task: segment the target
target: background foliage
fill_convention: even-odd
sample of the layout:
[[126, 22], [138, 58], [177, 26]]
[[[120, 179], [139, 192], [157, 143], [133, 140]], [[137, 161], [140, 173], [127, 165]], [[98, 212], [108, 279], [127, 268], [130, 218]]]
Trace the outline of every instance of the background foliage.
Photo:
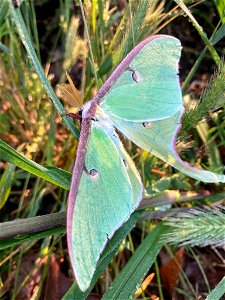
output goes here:
[[[210, 291], [224, 276], [224, 251], [210, 246], [224, 246], [225, 229], [224, 224], [224, 185], [205, 184], [191, 179], [122, 138], [123, 143], [140, 171], [147, 192], [140, 208], [116, 234], [107, 246], [101, 258], [90, 289], [84, 295], [75, 284], [68, 290], [73, 281], [65, 237], [65, 215], [71, 171], [74, 161], [79, 133], [79, 125], [63, 115], [67, 110], [72, 111], [72, 107], [58, 98], [57, 84], [66, 82], [66, 71], [70, 75], [84, 102], [92, 98], [105, 80], [122, 59], [135, 45], [148, 36], [160, 33], [170, 34], [179, 38], [184, 48], [180, 64], [180, 74], [186, 112], [183, 119], [183, 126], [176, 144], [183, 157], [192, 164], [221, 174], [224, 170], [225, 152], [225, 121], [224, 114], [225, 82], [224, 49], [225, 21], [224, 12], [225, 4], [223, 0], [207, 1], [130, 1], [88, 0], [82, 1], [62, 0], [53, 2], [46, 0], [32, 1], [28, 0], [20, 1], [19, 7], [14, 7], [9, 0], [2, 0], [0, 4], [0, 183], [0, 268], [0, 297], [4, 299], [62, 299], [86, 299], [91, 290], [98, 299], [104, 294], [103, 299], [126, 299], [134, 297], [142, 299], [158, 296], [163, 300], [175, 295], [179, 299], [194, 299], [208, 295]], [[222, 280], [217, 295], [222, 295], [225, 288]], [[186, 244], [186, 248], [179, 248], [180, 243]], [[189, 246], [208, 246], [203, 249]], [[155, 279], [148, 279], [154, 271]], [[141, 291], [139, 286], [145, 278]], [[171, 276], [172, 267], [175, 275]], [[161, 219], [167, 220], [162, 224]]]

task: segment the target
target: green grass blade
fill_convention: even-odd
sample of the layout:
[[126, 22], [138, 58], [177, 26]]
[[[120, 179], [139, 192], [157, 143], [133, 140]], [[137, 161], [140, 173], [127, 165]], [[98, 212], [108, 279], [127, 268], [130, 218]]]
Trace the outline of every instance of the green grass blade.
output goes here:
[[33, 34], [35, 45], [36, 50], [39, 61], [41, 61], [40, 48], [38, 34], [37, 26], [37, 22], [35, 10], [34, 3], [32, 0], [30, 3], [31, 16], [32, 20], [31, 25], [32, 23]]
[[96, 25], [97, 13], [97, 0], [92, 0], [92, 9], [91, 13], [92, 27], [93, 32], [95, 33], [96, 29]]
[[56, 130], [55, 115], [55, 111], [51, 114], [50, 121], [50, 128], [48, 134], [48, 139], [46, 145], [46, 161], [47, 165], [53, 165], [53, 152], [52, 150], [54, 146], [56, 143], [55, 136], [56, 138]]
[[216, 6], [220, 16], [221, 20], [224, 25], [225, 21], [225, 0], [214, 0]]
[[[42, 67], [38, 59], [31, 41], [28, 34], [24, 21], [20, 12], [19, 9], [15, 9], [11, 3], [11, 12], [19, 34], [22, 41], [27, 51], [29, 57], [32, 61], [35, 69], [48, 95], [51, 99], [59, 114], [62, 115], [66, 113], [66, 111], [56, 95], [47, 78], [46, 77]], [[78, 138], [79, 134], [77, 129], [69, 117], [65, 116], [63, 119], [75, 137]]]
[[113, 283], [104, 295], [102, 299], [118, 300], [131, 299], [152, 265], [163, 244], [160, 240], [160, 236], [165, 233], [169, 231], [170, 228], [165, 226], [162, 223], [158, 225], [152, 230], [142, 243], [137, 249], [125, 267], [122, 271], [117, 277]]
[[131, 216], [129, 220], [117, 231], [113, 237], [108, 243], [100, 259], [89, 288], [84, 292], [81, 291], [76, 283], [75, 282], [65, 295], [62, 300], [67, 300], [74, 299], [85, 300], [93, 288], [97, 280], [101, 275], [115, 254], [118, 248], [121, 243], [132, 229], [140, 216], [143, 213], [135, 211]]
[[104, 34], [105, 36], [104, 32], [105, 28], [104, 13], [104, 1], [102, 0], [98, 0], [98, 7], [99, 13], [98, 11], [99, 17], [99, 26], [100, 24], [99, 29], [100, 40], [101, 48], [101, 59], [103, 60], [105, 56], [104, 41]]
[[186, 6], [182, 0], [174, 0], [181, 8], [184, 12], [189, 18], [201, 37], [203, 41], [208, 48], [212, 56], [212, 57], [217, 65], [219, 64], [220, 60], [220, 58], [217, 52], [210, 41], [207, 37], [206, 33], [204, 32], [202, 27], [199, 25], [197, 21], [193, 16]]
[[214, 45], [218, 43], [218, 42], [224, 38], [225, 34], [225, 24], [223, 24], [216, 32], [213, 36], [212, 39], [212, 44]]
[[64, 212], [60, 212], [56, 213], [53, 213], [45, 215], [38, 216], [22, 219], [14, 219], [16, 220], [0, 223], [0, 239], [5, 239], [12, 238], [16, 237], [48, 230], [59, 227], [65, 227], [66, 225], [66, 213]]
[[59, 227], [51, 229], [45, 231], [34, 233], [11, 238], [3, 239], [0, 240], [0, 250], [1, 250], [27, 242], [32, 240], [36, 240], [40, 239], [57, 234], [65, 233], [66, 232], [66, 228], [64, 227]]
[[225, 293], [225, 277], [223, 277], [223, 278], [219, 283], [212, 291], [208, 296], [206, 299], [207, 300], [218, 300], [222, 299], [222, 297]]
[[208, 161], [209, 169], [212, 170], [220, 172], [224, 171], [223, 170], [223, 164], [220, 157], [220, 153], [218, 149], [217, 145], [214, 139], [210, 138], [209, 129], [209, 127], [207, 121], [203, 120], [198, 124], [196, 128], [199, 135], [204, 144], [207, 151], [208, 157]]
[[0, 3], [0, 24], [3, 22], [8, 12], [9, 8], [9, 2], [6, 0], [1, 0]]
[[12, 184], [14, 177], [15, 166], [11, 164], [9, 164], [7, 168], [1, 178], [0, 183], [0, 210], [4, 206], [8, 198], [11, 191]]
[[[198, 58], [193, 66], [190, 71], [188, 75], [182, 85], [182, 93], [185, 94], [190, 82], [195, 74], [202, 61], [205, 56], [207, 48], [206, 46], [202, 51], [198, 57]], [[225, 35], [225, 24], [223, 24], [219, 29], [214, 32], [210, 40], [212, 44], [212, 45], [216, 45]]]
[[98, 80], [98, 77], [97, 72], [95, 66], [94, 58], [93, 54], [91, 41], [89, 33], [89, 31], [85, 15], [84, 10], [83, 4], [81, 0], [79, 0], [79, 3], [81, 11], [84, 24], [85, 30], [87, 36], [88, 46], [90, 54], [90, 61], [96, 82], [98, 88], [102, 87], [101, 86]]
[[5, 143], [0, 139], [0, 160], [7, 161], [17, 166], [22, 169], [23, 169], [52, 183], [65, 189], [70, 189], [71, 175], [69, 172], [54, 167], [48, 166], [42, 166], [31, 160], [26, 157], [15, 150]]
[[5, 54], [10, 55], [10, 51], [5, 45], [0, 42], [0, 50], [4, 52]]

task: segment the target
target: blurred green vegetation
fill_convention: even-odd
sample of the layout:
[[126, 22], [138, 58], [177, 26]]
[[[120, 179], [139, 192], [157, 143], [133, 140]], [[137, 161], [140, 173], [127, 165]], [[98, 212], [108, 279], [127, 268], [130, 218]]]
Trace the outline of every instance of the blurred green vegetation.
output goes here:
[[[76, 153], [79, 125], [63, 115], [67, 111], [72, 111], [72, 106], [57, 97], [57, 84], [66, 83], [66, 72], [69, 73], [84, 102], [90, 100], [115, 68], [132, 48], [146, 37], [160, 33], [173, 35], [179, 38], [183, 46], [183, 52], [180, 64], [180, 73], [186, 110], [177, 142], [177, 147], [183, 158], [190, 163], [221, 174], [224, 170], [225, 152], [225, 116], [224, 112], [225, 94], [224, 38], [225, 32], [224, 1], [184, 1], [166, 1], [148, 0], [130, 1], [88, 0], [82, 1], [62, 0], [53, 2], [48, 0], [19, 0], [19, 7], [14, 7], [9, 0], [1, 0], [0, 5], [0, 147], [0, 212], [1, 222], [30, 218], [30, 232], [21, 227], [20, 236], [15, 235], [12, 223], [8, 223], [4, 238], [0, 242], [0, 299], [21, 299], [36, 272], [40, 275], [29, 294], [35, 299], [43, 299], [47, 289], [46, 279], [53, 280], [48, 273], [57, 265], [69, 284], [73, 280], [64, 232], [65, 216], [56, 224], [54, 213], [66, 212], [70, 176]], [[146, 196], [142, 204], [145, 216], [133, 215], [129, 223], [120, 229], [104, 252], [93, 282], [94, 292], [100, 297], [107, 291], [105, 298], [112, 293], [118, 293], [118, 299], [127, 292], [127, 297], [132, 297], [134, 288], [143, 280], [154, 261], [154, 269], [157, 279], [153, 289], [149, 286], [138, 298], [147, 299], [154, 293], [167, 300], [166, 291], [161, 280], [156, 257], [162, 246], [162, 241], [153, 238], [155, 233], [162, 234], [164, 229], [153, 220], [175, 214], [180, 223], [179, 211], [188, 211], [199, 206], [216, 206], [224, 204], [224, 185], [205, 184], [194, 180], [178, 172], [166, 164], [122, 138], [124, 144], [141, 174], [146, 190]], [[188, 240], [190, 245], [216, 245], [209, 240], [213, 234], [219, 245], [224, 232], [222, 219], [224, 210], [214, 213], [206, 209], [205, 228], [200, 228], [204, 244], [195, 242], [197, 237], [189, 232]], [[210, 291], [205, 270], [204, 285], [200, 291], [181, 271], [176, 291], [177, 299], [193, 299]], [[185, 220], [177, 225], [181, 228], [167, 238], [177, 246], [167, 246], [166, 252], [173, 257], [186, 226], [195, 226], [197, 218], [192, 222], [190, 217], [189, 223]], [[74, 284], [67, 295], [86, 300], [87, 294], [83, 295]], [[50, 219], [43, 223], [44, 228], [40, 229], [35, 216], [49, 214]], [[210, 222], [218, 222], [221, 228], [218, 233], [213, 226], [207, 234], [207, 212]], [[152, 257], [144, 256], [144, 246], [148, 240], [152, 243]], [[137, 271], [139, 283], [132, 279], [133, 265], [141, 267]], [[23, 261], [31, 261], [27, 273], [23, 275]], [[132, 288], [129, 292], [127, 286], [121, 279], [126, 275]], [[211, 257], [216, 256], [221, 264], [221, 255], [217, 252], [212, 252]], [[136, 229], [129, 233], [139, 217]], [[67, 289], [60, 289], [61, 298]], [[111, 290], [107, 289], [117, 276]], [[193, 257], [193, 253], [187, 248], [188, 255]], [[176, 217], [168, 225], [176, 224]], [[127, 261], [129, 265], [120, 273]], [[128, 259], [133, 254], [133, 261]], [[85, 16], [82, 17], [82, 6]], [[141, 248], [135, 251], [139, 244]]]

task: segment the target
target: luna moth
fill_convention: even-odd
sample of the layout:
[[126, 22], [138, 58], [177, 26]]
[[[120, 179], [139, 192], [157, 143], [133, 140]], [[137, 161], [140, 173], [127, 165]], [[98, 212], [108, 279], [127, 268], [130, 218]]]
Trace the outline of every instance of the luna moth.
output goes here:
[[148, 151], [189, 176], [201, 181], [210, 182], [225, 182], [225, 176], [192, 167], [180, 158], [175, 147], [176, 138], [181, 126], [181, 121], [184, 110], [178, 73], [178, 65], [181, 53], [181, 45], [179, 40], [171, 36], [157, 35], [146, 39], [132, 50], [115, 70], [93, 99], [82, 107], [82, 119], [80, 136], [70, 190], [67, 217], [67, 234], [69, 254], [76, 280], [81, 290], [85, 291], [89, 286], [100, 256], [107, 242], [119, 227], [128, 220], [131, 214], [138, 206], [142, 198], [144, 190], [140, 176], [134, 164], [121, 143], [115, 128], [140, 147]]

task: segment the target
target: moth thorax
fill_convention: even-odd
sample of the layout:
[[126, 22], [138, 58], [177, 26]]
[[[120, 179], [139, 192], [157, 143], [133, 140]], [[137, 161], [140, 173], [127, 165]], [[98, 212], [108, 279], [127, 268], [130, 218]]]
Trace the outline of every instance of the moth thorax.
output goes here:
[[86, 114], [87, 112], [90, 108], [93, 100], [92, 100], [90, 101], [89, 101], [83, 105], [82, 110], [81, 108], [82, 112], [82, 115]]
[[150, 122], [144, 122], [142, 123], [145, 128], [150, 128], [154, 125]]

